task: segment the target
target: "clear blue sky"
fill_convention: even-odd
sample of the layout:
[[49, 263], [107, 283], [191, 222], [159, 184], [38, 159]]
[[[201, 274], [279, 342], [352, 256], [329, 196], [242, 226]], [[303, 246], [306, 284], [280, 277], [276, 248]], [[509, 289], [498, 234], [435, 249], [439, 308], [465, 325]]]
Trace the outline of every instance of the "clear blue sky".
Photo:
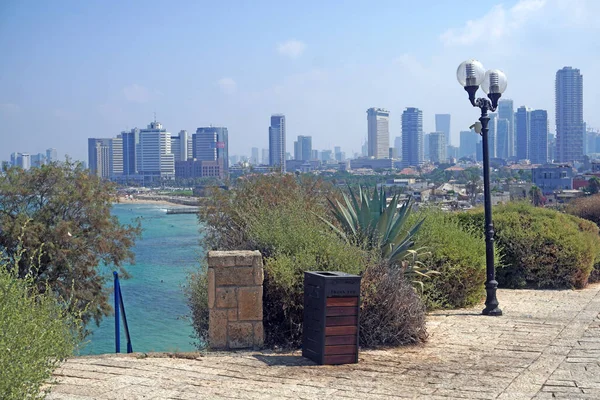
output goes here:
[[509, 81], [505, 98], [512, 98], [517, 105], [548, 109], [551, 117], [550, 131], [554, 131], [554, 81], [556, 70], [568, 65], [581, 69], [584, 76], [584, 117], [589, 126], [600, 128], [600, 117], [593, 110], [600, 107], [600, 23], [600, 0], [446, 1], [380, 1], [373, 3], [354, 1], [172, 1], [4, 1], [0, 2], [0, 158], [7, 160], [12, 151], [37, 153], [54, 146], [62, 158], [66, 153], [76, 159], [87, 160], [87, 137], [113, 137], [126, 128], [145, 127], [156, 116], [172, 134], [210, 124], [228, 126], [230, 134], [230, 154], [249, 154], [251, 147], [266, 148], [270, 113], [284, 113], [287, 117], [287, 150], [293, 153], [293, 141], [297, 135], [313, 135], [313, 148], [330, 149], [339, 144], [348, 153], [358, 151], [366, 134], [366, 109], [373, 106], [389, 108], [391, 144], [400, 133], [400, 117], [405, 106], [423, 109], [425, 133], [434, 130], [434, 113], [452, 113], [452, 140], [458, 145], [458, 131], [466, 129], [477, 117], [477, 110], [470, 108], [465, 93], [455, 81], [455, 69], [462, 60], [473, 57], [483, 62], [486, 67], [504, 69]]

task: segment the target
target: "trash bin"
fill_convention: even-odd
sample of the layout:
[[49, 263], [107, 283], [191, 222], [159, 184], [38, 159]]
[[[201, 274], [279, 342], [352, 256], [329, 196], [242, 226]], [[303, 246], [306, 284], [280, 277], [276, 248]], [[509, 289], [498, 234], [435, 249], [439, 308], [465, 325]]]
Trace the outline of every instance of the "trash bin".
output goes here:
[[358, 348], [360, 293], [360, 285], [361, 277], [341, 272], [305, 272], [304, 279], [304, 306], [302, 355], [322, 365], [358, 363]]

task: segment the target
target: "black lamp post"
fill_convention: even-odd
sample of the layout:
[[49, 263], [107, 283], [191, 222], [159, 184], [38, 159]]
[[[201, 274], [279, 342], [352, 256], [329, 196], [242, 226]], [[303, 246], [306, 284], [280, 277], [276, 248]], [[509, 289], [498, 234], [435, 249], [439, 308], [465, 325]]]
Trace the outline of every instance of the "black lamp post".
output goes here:
[[[470, 59], [464, 62], [457, 69], [457, 79], [468, 93], [471, 104], [481, 109], [481, 118], [480, 116], [483, 154], [484, 198], [485, 220], [486, 260], [486, 281], [485, 286], [487, 294], [485, 303], [486, 307], [481, 313], [485, 315], [496, 316], [502, 315], [496, 295], [498, 283], [495, 278], [494, 253], [493, 243], [494, 239], [494, 232], [492, 216], [488, 137], [488, 124], [489, 120], [488, 111], [495, 111], [499, 100], [507, 85], [506, 77], [501, 70], [485, 70], [479, 61]], [[488, 98], [475, 98], [476, 93], [480, 85]]]

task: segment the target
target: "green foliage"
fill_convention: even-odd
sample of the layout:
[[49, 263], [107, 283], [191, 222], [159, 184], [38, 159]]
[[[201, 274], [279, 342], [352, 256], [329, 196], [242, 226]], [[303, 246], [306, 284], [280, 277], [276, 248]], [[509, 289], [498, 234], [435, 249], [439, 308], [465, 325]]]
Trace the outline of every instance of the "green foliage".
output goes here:
[[48, 288], [42, 292], [38, 290], [34, 280], [30, 275], [23, 278], [17, 277], [15, 268], [10, 268], [9, 263], [0, 259], [0, 398], [7, 400], [36, 399], [44, 398], [45, 394], [41, 386], [51, 378], [53, 370], [67, 357], [73, 354], [81, 338], [80, 334], [82, 326], [81, 320], [69, 312], [65, 302]]
[[406, 224], [412, 205], [410, 199], [401, 203], [399, 208], [399, 195], [393, 196], [389, 204], [386, 204], [386, 199], [382, 186], [380, 189], [374, 188], [372, 198], [368, 197], [368, 192], [359, 187], [358, 196], [349, 188], [350, 197], [342, 192], [344, 204], [337, 200], [329, 199], [332, 212], [341, 228], [341, 230], [329, 222], [325, 221], [338, 235], [350, 243], [360, 246], [365, 246], [368, 250], [377, 249], [381, 251], [381, 257], [393, 266], [399, 264], [404, 260], [409, 248], [413, 246], [413, 236], [417, 232], [423, 221], [416, 222], [411, 228], [407, 229]]
[[184, 288], [184, 292], [186, 296], [188, 306], [190, 307], [192, 324], [194, 329], [194, 336], [196, 340], [195, 344], [199, 349], [203, 349], [207, 346], [208, 342], [209, 312], [208, 305], [208, 280], [206, 268], [201, 268], [200, 270], [189, 275], [187, 279], [187, 283]]
[[[264, 260], [265, 276], [263, 287], [263, 320], [265, 331], [265, 345], [272, 347], [295, 347], [301, 344], [303, 309], [303, 280], [305, 271], [340, 271], [355, 274], [363, 273], [371, 265], [377, 266], [380, 261], [380, 251], [372, 252], [343, 240], [329, 228], [324, 221], [330, 210], [326, 199], [335, 196], [330, 185], [308, 176], [276, 175], [258, 176], [247, 178], [231, 191], [212, 190], [199, 214], [199, 219], [203, 227], [203, 242], [205, 249], [234, 250], [250, 249], [261, 251]], [[365, 319], [371, 324], [364, 327], [363, 345], [375, 345], [379, 343], [397, 343], [393, 340], [405, 340], [410, 343], [422, 340], [424, 330], [422, 306], [413, 289], [411, 295], [406, 294], [404, 287], [408, 283], [396, 281], [402, 302], [396, 301], [388, 303], [400, 307], [388, 317], [413, 315], [404, 322], [395, 319], [395, 324], [409, 323], [413, 325], [393, 338], [372, 331], [381, 328], [372, 322], [377, 318]], [[206, 336], [207, 301], [204, 296], [205, 284], [199, 281], [205, 278], [200, 274], [193, 278], [190, 287], [203, 293], [188, 296], [195, 319], [194, 325], [200, 338]], [[371, 302], [366, 305], [370, 312], [381, 313], [384, 309]], [[396, 296], [390, 290], [386, 289], [385, 293]], [[371, 299], [380, 299], [371, 292]]]
[[480, 302], [484, 295], [485, 271], [485, 242], [478, 232], [464, 228], [449, 214], [433, 209], [426, 209], [413, 218], [420, 218], [425, 217], [425, 221], [416, 236], [416, 246], [426, 246], [428, 251], [422, 255], [421, 262], [440, 274], [432, 275], [423, 280], [423, 300], [429, 309], [444, 308], [456, 308], [472, 306]]
[[[14, 266], [18, 277], [30, 276], [41, 291], [48, 287], [61, 297], [74, 299], [69, 305], [74, 313], [84, 310], [83, 318], [86, 323], [93, 318], [98, 322], [103, 315], [107, 315], [111, 310], [108, 300], [108, 290], [103, 287], [109, 271], [103, 274], [99, 269], [100, 264], [116, 266], [122, 276], [126, 276], [122, 264], [133, 260], [133, 254], [130, 249], [140, 232], [140, 226], [122, 226], [115, 217], [110, 214], [111, 205], [117, 198], [114, 185], [89, 174], [81, 165], [67, 162], [62, 164], [51, 164], [25, 171], [19, 168], [8, 168], [0, 178], [0, 247]], [[22, 241], [23, 256], [16, 260], [20, 242], [19, 237]], [[39, 257], [32, 257], [39, 249], [43, 249]]]
[[[495, 207], [493, 213], [496, 243], [503, 249], [503, 264], [497, 270], [497, 279], [501, 287], [520, 288], [528, 287], [537, 288], [582, 288], [587, 285], [589, 276], [600, 249], [600, 241], [597, 227], [585, 220], [549, 209], [538, 208], [526, 203], [511, 203], [506, 205]], [[458, 215], [458, 220], [464, 225], [483, 231], [484, 214], [482, 208]]]
[[[596, 224], [596, 226], [600, 226], [600, 194], [593, 195], [579, 198], [570, 202], [565, 211], [570, 214], [590, 221]], [[594, 263], [594, 267], [589, 279], [590, 282], [596, 282], [600, 281], [600, 249]]]

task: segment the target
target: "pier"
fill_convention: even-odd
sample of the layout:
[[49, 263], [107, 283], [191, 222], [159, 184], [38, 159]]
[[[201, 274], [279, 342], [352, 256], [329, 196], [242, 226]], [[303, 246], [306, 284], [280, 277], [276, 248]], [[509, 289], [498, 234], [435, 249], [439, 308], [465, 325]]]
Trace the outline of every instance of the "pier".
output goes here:
[[199, 208], [197, 207], [183, 207], [179, 208], [175, 208], [167, 209], [166, 214], [195, 214], [197, 213]]

